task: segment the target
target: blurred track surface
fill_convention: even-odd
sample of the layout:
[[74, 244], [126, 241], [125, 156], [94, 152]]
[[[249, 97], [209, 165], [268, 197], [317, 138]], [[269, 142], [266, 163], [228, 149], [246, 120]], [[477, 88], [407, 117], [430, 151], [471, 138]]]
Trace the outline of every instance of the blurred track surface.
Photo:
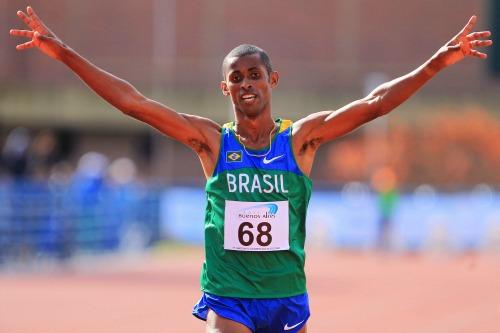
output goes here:
[[[307, 265], [312, 313], [308, 332], [362, 333], [402, 332], [409, 333], [441, 333], [498, 332], [500, 320], [500, 258], [485, 256], [444, 257], [440, 256], [406, 256], [329, 252], [313, 250], [309, 252]], [[192, 306], [199, 296], [198, 277], [203, 255], [202, 249], [177, 250], [131, 259], [116, 258], [98, 259], [98, 263], [76, 264], [63, 271], [46, 273], [4, 273], [0, 275], [0, 333], [75, 333], [190, 332], [204, 332], [204, 324], [190, 315]]]

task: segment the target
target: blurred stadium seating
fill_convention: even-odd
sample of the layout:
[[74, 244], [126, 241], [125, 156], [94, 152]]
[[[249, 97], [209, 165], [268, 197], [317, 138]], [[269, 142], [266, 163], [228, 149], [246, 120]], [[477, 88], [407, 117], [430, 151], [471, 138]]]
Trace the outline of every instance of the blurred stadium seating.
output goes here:
[[45, 258], [65, 260], [76, 254], [100, 254], [115, 251], [142, 251], [159, 239], [158, 219], [160, 191], [152, 186], [144, 186], [137, 183], [121, 184], [112, 184], [97, 176], [88, 176], [76, 175], [69, 183], [59, 184], [48, 181], [38, 181], [26, 179], [14, 179], [2, 182], [0, 189], [0, 261], [21, 261], [28, 262]]

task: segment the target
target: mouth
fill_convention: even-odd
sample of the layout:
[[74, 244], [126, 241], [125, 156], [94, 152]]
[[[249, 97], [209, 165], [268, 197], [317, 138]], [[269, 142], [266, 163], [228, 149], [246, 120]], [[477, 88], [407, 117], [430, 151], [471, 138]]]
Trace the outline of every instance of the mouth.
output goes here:
[[258, 95], [252, 94], [245, 94], [241, 96], [241, 98], [243, 101], [243, 102], [248, 104], [252, 103], [256, 100], [257, 96]]

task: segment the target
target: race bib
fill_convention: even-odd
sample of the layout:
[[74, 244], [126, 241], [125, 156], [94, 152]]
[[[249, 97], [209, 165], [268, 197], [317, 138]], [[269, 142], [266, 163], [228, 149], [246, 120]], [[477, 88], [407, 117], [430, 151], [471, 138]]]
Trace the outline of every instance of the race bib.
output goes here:
[[276, 251], [289, 249], [289, 218], [288, 201], [264, 202], [252, 202], [232, 201], [226, 200], [225, 205], [224, 236], [224, 249], [228, 250], [245, 251]]

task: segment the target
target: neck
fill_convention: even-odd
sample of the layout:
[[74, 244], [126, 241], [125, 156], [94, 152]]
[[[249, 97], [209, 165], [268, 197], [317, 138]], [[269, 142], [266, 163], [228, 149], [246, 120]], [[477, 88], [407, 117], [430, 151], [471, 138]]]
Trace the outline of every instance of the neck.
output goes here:
[[262, 115], [254, 118], [250, 117], [242, 116], [236, 116], [235, 127], [234, 129], [239, 138], [247, 144], [259, 146], [262, 142], [267, 142], [270, 134], [274, 129], [276, 125], [272, 118], [269, 114], [266, 116]]
[[263, 137], [268, 139], [270, 131], [274, 129], [275, 123], [272, 117], [271, 113], [270, 104], [268, 103], [257, 114], [250, 114], [239, 109], [235, 107], [234, 109], [235, 121], [236, 125], [235, 128], [235, 132], [240, 136], [252, 142], [257, 142]]

